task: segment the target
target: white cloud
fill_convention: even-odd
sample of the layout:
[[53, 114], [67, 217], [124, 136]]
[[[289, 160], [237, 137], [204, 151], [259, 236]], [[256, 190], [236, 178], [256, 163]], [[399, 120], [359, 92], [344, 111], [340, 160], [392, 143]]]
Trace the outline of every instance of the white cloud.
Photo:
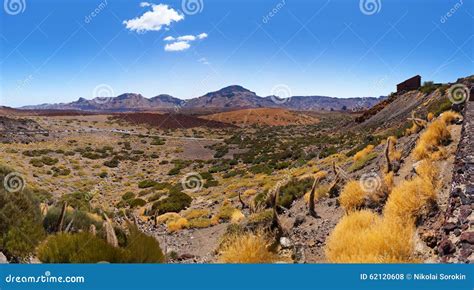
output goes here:
[[187, 35], [183, 36], [179, 36], [177, 39], [180, 41], [192, 41], [196, 40], [196, 36], [192, 35]]
[[171, 9], [168, 5], [162, 4], [157, 5], [146, 2], [142, 2], [141, 5], [143, 7], [147, 7], [151, 5], [152, 10], [146, 12], [142, 15], [133, 19], [123, 21], [123, 24], [125, 24], [127, 29], [141, 33], [148, 31], [159, 31], [163, 26], [167, 27], [173, 22], [177, 22], [183, 20], [184, 16], [172, 8]]
[[199, 59], [198, 58], [198, 62], [205, 65], [209, 65], [210, 64], [207, 59], [208, 58], [203, 57]]
[[165, 45], [165, 51], [182, 51], [187, 49], [191, 47], [191, 42], [204, 39], [208, 37], [208, 34], [204, 33], [200, 33], [202, 34], [194, 35], [186, 35], [174, 37], [172, 36], [168, 36], [163, 39], [165, 41], [170, 42], [174, 42]]
[[202, 33], [196, 36], [200, 39], [204, 39], [208, 37], [208, 34], [206, 33]]
[[166, 44], [164, 49], [166, 50], [164, 51], [182, 51], [186, 50], [190, 48], [190, 44], [188, 42], [184, 41], [178, 41], [170, 44]]
[[152, 5], [151, 3], [147, 2], [141, 2], [140, 5], [140, 7], [148, 7]]

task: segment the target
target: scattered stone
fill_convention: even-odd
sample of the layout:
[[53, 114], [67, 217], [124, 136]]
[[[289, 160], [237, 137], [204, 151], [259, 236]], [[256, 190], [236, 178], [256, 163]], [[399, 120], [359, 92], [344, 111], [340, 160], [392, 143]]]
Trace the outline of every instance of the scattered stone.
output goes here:
[[474, 244], [474, 232], [465, 232], [461, 234], [460, 239], [461, 242], [466, 242], [472, 245]]
[[298, 227], [299, 226], [305, 222], [306, 218], [304, 215], [297, 215], [294, 222], [294, 227]]
[[448, 255], [454, 253], [455, 251], [456, 250], [454, 245], [449, 239], [445, 238], [440, 243], [438, 249], [438, 253], [439, 251], [440, 255]]
[[444, 230], [448, 233], [453, 230], [457, 228], [457, 225], [455, 223], [449, 222], [450, 223], [446, 223], [443, 228], [444, 228]]
[[194, 255], [187, 253], [183, 254], [178, 257], [179, 262], [180, 261], [194, 259], [195, 257]]
[[292, 243], [290, 239], [286, 237], [281, 237], [280, 240], [280, 244], [282, 247], [283, 248], [288, 248], [292, 247]]
[[0, 264], [8, 264], [8, 261], [5, 255], [1, 252], [0, 253]]

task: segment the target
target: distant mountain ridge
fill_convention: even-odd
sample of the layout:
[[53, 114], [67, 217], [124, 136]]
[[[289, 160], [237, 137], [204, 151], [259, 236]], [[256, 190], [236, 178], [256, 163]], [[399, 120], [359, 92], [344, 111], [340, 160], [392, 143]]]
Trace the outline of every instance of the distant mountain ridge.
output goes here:
[[37, 110], [70, 110], [124, 112], [136, 111], [180, 108], [192, 110], [195, 109], [212, 109], [221, 110], [255, 108], [285, 108], [291, 110], [309, 111], [320, 110], [363, 110], [371, 107], [380, 102], [385, 97], [349, 98], [338, 98], [322, 96], [295, 96], [285, 99], [281, 99], [275, 96], [260, 97], [256, 93], [238, 85], [232, 85], [196, 98], [187, 100], [183, 100], [164, 94], [150, 98], [146, 98], [140, 94], [132, 93], [128, 93], [122, 94], [116, 97], [106, 98], [95, 98], [91, 100], [80, 98], [76, 101], [70, 103], [44, 104], [20, 107], [20, 109]]

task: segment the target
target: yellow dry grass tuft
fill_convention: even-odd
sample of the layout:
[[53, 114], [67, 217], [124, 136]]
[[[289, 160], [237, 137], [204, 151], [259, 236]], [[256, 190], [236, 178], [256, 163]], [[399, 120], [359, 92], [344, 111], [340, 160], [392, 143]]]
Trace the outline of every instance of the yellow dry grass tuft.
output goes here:
[[451, 135], [443, 118], [441, 118], [432, 122], [428, 127], [425, 132], [421, 135], [413, 152], [415, 159], [420, 160], [430, 158], [431, 153], [437, 151], [439, 146], [449, 141], [451, 137]]
[[189, 227], [189, 223], [187, 219], [183, 218], [180, 218], [174, 221], [170, 221], [167, 226], [169, 232], [175, 232], [185, 228]]
[[331, 234], [328, 239], [326, 249], [326, 257], [329, 262], [340, 263], [390, 263], [415, 262], [412, 255], [414, 246], [413, 237], [414, 229], [412, 225], [404, 223], [400, 221], [387, 219], [367, 210], [358, 211], [352, 212], [343, 217]]
[[353, 161], [355, 162], [364, 158], [370, 153], [373, 151], [374, 147], [373, 145], [368, 145], [363, 149], [355, 154], [353, 157]]
[[246, 196], [252, 196], [256, 194], [258, 192], [254, 189], [248, 189], [244, 191], [243, 195]]
[[453, 111], [446, 111], [440, 115], [440, 119], [446, 124], [448, 125], [451, 124], [457, 120], [461, 119], [462, 117], [460, 114]]
[[428, 123], [429, 122], [431, 122], [434, 118], [434, 114], [431, 112], [429, 112], [427, 116]]
[[218, 261], [222, 263], [272, 263], [278, 261], [278, 256], [274, 253], [268, 250], [268, 246], [270, 245], [270, 241], [265, 234], [261, 232], [255, 233], [234, 234], [226, 239], [219, 252], [219, 256]]
[[177, 213], [173, 212], [169, 212], [161, 215], [156, 218], [156, 223], [159, 224], [164, 224], [169, 222], [177, 220], [182, 217]]
[[245, 217], [243, 213], [239, 210], [236, 210], [232, 213], [230, 221], [235, 224], [240, 222], [245, 219]]
[[395, 161], [400, 161], [402, 154], [402, 152], [397, 150], [396, 151], [397, 138], [394, 136], [390, 136], [389, 138], [390, 142], [389, 151], [389, 157], [392, 162]]
[[356, 209], [363, 205], [364, 201], [368, 194], [361, 186], [360, 181], [350, 180], [343, 188], [339, 197], [339, 201], [341, 206], [347, 211], [351, 211]]
[[408, 219], [414, 222], [416, 218], [423, 210], [430, 201], [434, 201], [436, 198], [436, 186], [435, 182], [438, 172], [431, 161], [424, 160], [417, 168], [417, 176], [411, 180], [403, 181], [393, 189], [388, 199], [384, 209], [384, 216], [391, 218]]

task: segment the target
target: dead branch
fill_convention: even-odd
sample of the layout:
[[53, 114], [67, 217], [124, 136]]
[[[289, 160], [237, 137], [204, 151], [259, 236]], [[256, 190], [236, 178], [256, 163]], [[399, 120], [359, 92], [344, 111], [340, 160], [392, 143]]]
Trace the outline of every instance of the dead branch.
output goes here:
[[114, 228], [112, 222], [104, 212], [103, 216], [104, 215], [105, 220], [103, 224], [106, 234], [106, 238], [107, 242], [108, 243], [114, 247], [118, 247], [118, 240], [116, 236]]
[[61, 211], [57, 224], [56, 228], [56, 232], [62, 232], [62, 230], [64, 222], [66, 212], [67, 208], [67, 202], [64, 202], [62, 207]]
[[249, 207], [243, 200], [241, 196], [241, 191], [239, 191], [238, 195], [240, 203], [241, 203], [242, 210]]
[[316, 214], [315, 207], [314, 199], [315, 195], [316, 187], [319, 183], [319, 178], [315, 178], [310, 194], [309, 199], [309, 213], [312, 217], [316, 218], [320, 218], [320, 216]]

